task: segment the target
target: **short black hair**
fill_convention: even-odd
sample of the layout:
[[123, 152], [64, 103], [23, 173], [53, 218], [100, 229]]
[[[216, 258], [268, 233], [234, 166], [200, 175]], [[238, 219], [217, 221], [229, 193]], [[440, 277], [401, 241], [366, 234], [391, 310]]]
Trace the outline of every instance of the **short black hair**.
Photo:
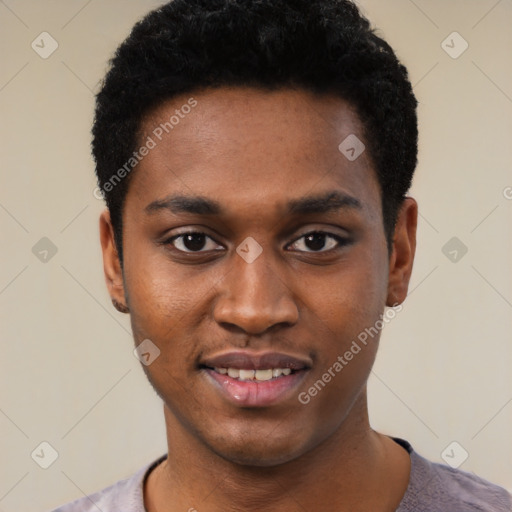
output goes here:
[[111, 215], [117, 249], [122, 262], [122, 212], [131, 174], [127, 173], [137, 162], [133, 158], [144, 116], [159, 104], [176, 96], [206, 88], [229, 86], [254, 87], [267, 90], [287, 87], [337, 95], [354, 106], [363, 125], [366, 146], [376, 171], [381, 191], [384, 229], [390, 246], [398, 213], [410, 185], [417, 162], [417, 104], [407, 72], [388, 43], [378, 36], [353, 2], [348, 0], [174, 0], [151, 12], [135, 25], [129, 36], [117, 49], [97, 96], [92, 147], [98, 181]]

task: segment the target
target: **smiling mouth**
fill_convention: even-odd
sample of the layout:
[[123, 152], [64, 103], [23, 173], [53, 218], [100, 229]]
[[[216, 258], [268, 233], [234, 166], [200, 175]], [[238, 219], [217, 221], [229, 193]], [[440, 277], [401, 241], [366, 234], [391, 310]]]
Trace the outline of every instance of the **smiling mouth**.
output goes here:
[[258, 370], [250, 369], [245, 369], [217, 367], [212, 367], [212, 368], [204, 366], [220, 375], [226, 375], [233, 379], [240, 381], [245, 381], [264, 382], [274, 380], [283, 376], [287, 376], [300, 370], [293, 370], [290, 368], [279, 368], [257, 369]]
[[207, 378], [207, 382], [213, 385], [213, 390], [236, 407], [255, 408], [274, 406], [291, 398], [299, 392], [300, 386], [308, 372], [308, 368], [294, 369], [280, 367], [276, 368], [244, 369], [229, 367], [213, 367], [203, 366], [201, 370]]
[[306, 375], [312, 366], [312, 358], [302, 355], [266, 351], [260, 352], [239, 350], [218, 353], [202, 359], [197, 366], [206, 378], [206, 382], [213, 392], [236, 407], [266, 407], [283, 403], [293, 397], [297, 393]]

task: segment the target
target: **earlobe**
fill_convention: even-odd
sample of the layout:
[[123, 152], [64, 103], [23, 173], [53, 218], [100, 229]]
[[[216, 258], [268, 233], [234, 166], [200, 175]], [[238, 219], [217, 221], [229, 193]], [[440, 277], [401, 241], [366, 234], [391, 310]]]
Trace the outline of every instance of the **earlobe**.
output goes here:
[[101, 247], [102, 249], [104, 274], [108, 290], [114, 307], [119, 311], [125, 313], [129, 312], [126, 302], [122, 269], [118, 253], [115, 242], [114, 233], [109, 212], [107, 208], [100, 216], [99, 222]]
[[117, 310], [118, 311], [122, 313], [129, 313], [130, 310], [129, 309], [125, 304], [119, 303], [116, 299], [112, 298], [112, 303], [113, 305]]
[[418, 207], [417, 203], [413, 198], [407, 197], [403, 202], [402, 206], [398, 215], [393, 238], [393, 242], [389, 265], [388, 293], [387, 295], [386, 306], [391, 307], [400, 304], [405, 300], [412, 271], [416, 245], [416, 238]]

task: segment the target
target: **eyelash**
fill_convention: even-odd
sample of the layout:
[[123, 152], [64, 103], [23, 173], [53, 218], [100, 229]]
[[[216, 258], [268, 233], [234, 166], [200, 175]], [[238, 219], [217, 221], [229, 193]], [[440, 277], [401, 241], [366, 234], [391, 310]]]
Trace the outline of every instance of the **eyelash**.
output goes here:
[[[303, 234], [288, 245], [296, 244], [298, 241], [311, 235], [317, 234], [324, 235], [328, 238], [334, 239], [339, 244], [335, 247], [327, 250], [311, 251], [297, 251], [299, 252], [309, 254], [326, 254], [339, 249], [350, 244], [350, 239], [328, 232], [320, 230], [313, 230]], [[171, 237], [162, 242], [163, 245], [169, 246], [169, 245], [174, 247], [172, 248], [182, 254], [204, 254], [210, 252], [202, 250], [196, 251], [186, 251], [176, 248], [173, 242], [188, 235], [202, 235], [218, 244], [212, 237], [201, 231], [195, 231], [191, 230]], [[218, 249], [214, 249], [216, 252]]]

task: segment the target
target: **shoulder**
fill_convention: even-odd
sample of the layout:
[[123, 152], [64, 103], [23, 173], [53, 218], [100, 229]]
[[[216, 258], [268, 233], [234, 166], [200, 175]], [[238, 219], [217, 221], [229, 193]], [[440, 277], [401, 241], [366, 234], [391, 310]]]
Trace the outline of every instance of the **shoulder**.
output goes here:
[[146, 475], [167, 456], [163, 456], [157, 460], [139, 469], [136, 473], [131, 476], [92, 494], [88, 495], [66, 504], [51, 512], [98, 512], [99, 509], [103, 512], [115, 512], [119, 510], [123, 510], [123, 512], [144, 512], [143, 485]]
[[436, 512], [443, 512], [447, 510], [454, 512], [512, 512], [512, 496], [504, 489], [473, 474], [441, 464], [430, 462], [415, 452], [410, 448], [411, 462], [411, 474], [408, 488], [397, 512], [421, 511]]

